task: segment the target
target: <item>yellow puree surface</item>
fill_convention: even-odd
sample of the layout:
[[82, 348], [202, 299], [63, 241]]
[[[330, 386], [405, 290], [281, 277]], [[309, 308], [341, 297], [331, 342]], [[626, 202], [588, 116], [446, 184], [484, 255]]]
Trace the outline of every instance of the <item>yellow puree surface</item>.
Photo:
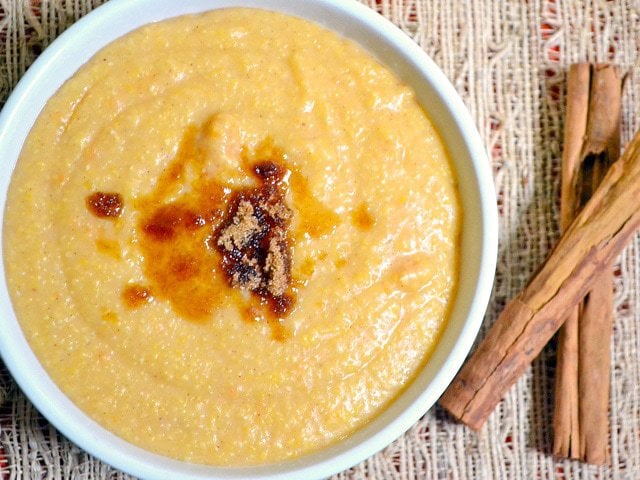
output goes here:
[[[425, 364], [444, 324], [457, 281], [459, 208], [454, 175], [439, 136], [407, 87], [359, 47], [309, 22], [263, 11], [235, 9], [178, 18], [140, 28], [108, 45], [83, 67], [50, 99], [27, 139], [11, 183], [4, 226], [5, 265], [15, 310], [31, 346], [52, 378], [77, 405], [105, 427], [136, 445], [174, 458], [215, 465], [261, 464], [298, 456], [346, 437], [382, 411]], [[181, 318], [166, 299], [159, 298], [134, 310], [124, 307], [121, 296], [124, 284], [146, 284], [136, 202], [153, 191], [161, 174], [173, 160], [187, 128], [199, 128], [204, 175], [235, 187], [249, 181], [240, 166], [240, 151], [248, 152], [269, 138], [286, 153], [289, 165], [304, 176], [315, 199], [337, 214], [340, 221], [321, 236], [304, 235], [294, 243], [293, 276], [301, 280], [295, 309], [282, 321], [291, 334], [285, 341], [275, 341], [266, 322], [248, 322], [237, 307], [222, 307], [202, 322]], [[124, 212], [116, 221], [97, 218], [86, 209], [85, 197], [95, 191], [119, 192], [124, 198]], [[374, 222], [370, 229], [358, 228], [353, 219], [358, 209], [366, 208]], [[292, 200], [295, 225], [301, 213]]]

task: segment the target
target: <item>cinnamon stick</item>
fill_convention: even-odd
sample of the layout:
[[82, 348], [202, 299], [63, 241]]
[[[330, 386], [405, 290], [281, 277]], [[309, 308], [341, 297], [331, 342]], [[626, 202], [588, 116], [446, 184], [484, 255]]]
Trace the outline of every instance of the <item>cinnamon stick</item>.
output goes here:
[[[608, 463], [610, 361], [611, 339], [613, 316], [613, 275], [611, 265], [602, 276], [596, 280], [590, 293], [583, 303], [582, 317], [580, 322], [578, 350], [579, 354], [579, 457], [588, 463], [603, 464]], [[620, 150], [620, 122], [622, 98], [622, 79], [618, 67], [596, 65], [593, 73], [587, 139], [585, 143], [585, 151], [598, 160], [593, 167], [591, 191], [595, 190], [610, 165], [618, 159]]]
[[[603, 464], [607, 462], [610, 355], [610, 341], [612, 321], [613, 286], [612, 271], [608, 267], [594, 282], [592, 289], [581, 303], [570, 311], [559, 335], [554, 414], [554, 454], [583, 460], [589, 463]], [[621, 96], [622, 82], [619, 69], [615, 66], [582, 64], [571, 65], [569, 73], [564, 148], [562, 162], [561, 229], [565, 230], [601, 181], [610, 165], [619, 157]]]
[[636, 204], [640, 194], [640, 131], [630, 143], [619, 161], [612, 165], [600, 185], [560, 239], [539, 271], [521, 293], [508, 304], [477, 349], [468, 360], [440, 400], [441, 405], [455, 417], [475, 430], [480, 428], [499, 401], [559, 328], [565, 319], [567, 310], [576, 306], [585, 296], [598, 276], [616, 258], [640, 225], [640, 210]]
[[[553, 426], [554, 434], [553, 452], [557, 455], [574, 458], [578, 458], [578, 329], [579, 307], [569, 309], [564, 324], [559, 330]], [[560, 222], [561, 231], [566, 231], [577, 212], [576, 177], [582, 163], [581, 159], [583, 142], [586, 135], [590, 92], [591, 70], [589, 63], [571, 65], [567, 81], [567, 98], [564, 135], [564, 147], [562, 159]]]

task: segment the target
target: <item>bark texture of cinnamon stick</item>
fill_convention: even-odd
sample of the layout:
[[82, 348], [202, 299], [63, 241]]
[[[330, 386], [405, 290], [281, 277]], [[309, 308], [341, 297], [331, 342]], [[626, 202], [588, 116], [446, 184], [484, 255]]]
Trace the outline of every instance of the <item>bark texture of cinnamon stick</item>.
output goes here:
[[[553, 425], [554, 437], [553, 452], [557, 455], [574, 458], [578, 457], [577, 441], [578, 432], [578, 329], [579, 307], [568, 310], [565, 322], [559, 331]], [[591, 66], [587, 63], [571, 65], [567, 81], [567, 96], [564, 135], [564, 145], [562, 161], [560, 219], [560, 228], [564, 233], [575, 217], [577, 204], [575, 191], [576, 175], [580, 168], [583, 142], [586, 135], [591, 75]]]
[[596, 278], [616, 258], [640, 225], [640, 210], [637, 203], [640, 196], [640, 133], [636, 133], [620, 160], [611, 166], [607, 174], [593, 195], [560, 239], [541, 268], [524, 290], [507, 305], [478, 348], [468, 360], [440, 400], [441, 405], [455, 417], [472, 428], [479, 429], [504, 395], [562, 324], [566, 317], [567, 310], [576, 306], [591, 288]]
[[[578, 306], [570, 310], [559, 336], [554, 413], [554, 454], [565, 457], [580, 459], [589, 463], [604, 464], [608, 459], [608, 417], [610, 362], [610, 341], [612, 321], [612, 297], [613, 282], [611, 268], [605, 269], [593, 283], [592, 289]], [[567, 108], [562, 166], [561, 227], [565, 231], [600, 183], [610, 165], [619, 158], [621, 97], [622, 81], [619, 68], [611, 65], [595, 65], [584, 63], [572, 65], [568, 77]]]

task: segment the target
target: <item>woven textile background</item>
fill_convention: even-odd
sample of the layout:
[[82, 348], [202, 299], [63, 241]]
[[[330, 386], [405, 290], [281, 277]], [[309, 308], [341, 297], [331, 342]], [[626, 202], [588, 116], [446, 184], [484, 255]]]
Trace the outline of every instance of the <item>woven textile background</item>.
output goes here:
[[[561, 151], [567, 65], [580, 60], [617, 63], [631, 73], [625, 84], [622, 130], [624, 144], [640, 126], [640, 0], [603, 1], [549, 0], [369, 0], [369, 6], [391, 20], [426, 50], [451, 80], [473, 114], [490, 154], [498, 197], [500, 217], [500, 248], [494, 291], [482, 332], [493, 322], [507, 300], [521, 289], [558, 237], [559, 158]], [[615, 321], [612, 356], [611, 411], [611, 468], [597, 468], [549, 456], [552, 438], [551, 423], [555, 358], [552, 345], [543, 352], [478, 434], [452, 422], [439, 406], [432, 409], [410, 431], [385, 450], [335, 478], [344, 479], [640, 479], [640, 241], [638, 237], [622, 255], [616, 267]], [[84, 453], [60, 435], [31, 407], [0, 363], [0, 478], [91, 479], [128, 477]], [[100, 4], [104, 0], [0, 0], [0, 100], [2, 104], [35, 57], [68, 26]]]

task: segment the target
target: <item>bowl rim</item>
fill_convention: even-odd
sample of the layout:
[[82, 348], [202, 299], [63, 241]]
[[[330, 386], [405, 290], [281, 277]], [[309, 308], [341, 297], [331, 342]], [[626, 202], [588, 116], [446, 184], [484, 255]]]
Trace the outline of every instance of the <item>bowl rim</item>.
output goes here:
[[[472, 177], [477, 183], [477, 199], [481, 215], [478, 219], [481, 245], [476, 249], [478, 268], [473, 281], [475, 289], [465, 308], [466, 320], [441, 362], [441, 367], [424, 388], [412, 393], [412, 400], [400, 409], [394, 407], [407, 393], [411, 386], [370, 423], [348, 439], [326, 448], [319, 453], [280, 463], [254, 467], [213, 467], [182, 462], [148, 452], [117, 437], [88, 417], [63, 394], [47, 375], [28, 345], [14, 314], [8, 294], [3, 262], [0, 274], [0, 308], [6, 315], [0, 316], [0, 326], [5, 332], [0, 338], [0, 355], [16, 382], [39, 411], [65, 436], [85, 450], [114, 467], [143, 478], [241, 478], [319, 478], [328, 476], [350, 467], [376, 453], [405, 432], [436, 402], [461, 366], [477, 335], [490, 297], [497, 258], [498, 220], [495, 192], [490, 165], [483, 142], [465, 105], [448, 79], [424, 51], [397, 27], [371, 9], [353, 0], [307, 0], [303, 3], [284, 0], [195, 0], [170, 4], [171, 0], [111, 0], [80, 19], [54, 41], [38, 58], [16, 86], [0, 114], [0, 158], [11, 159], [1, 166], [0, 197], [0, 222], [3, 226], [7, 189], [22, 142], [33, 124], [21, 121], [34, 103], [42, 105], [58, 88], [47, 87], [47, 76], [52, 67], [71, 60], [86, 37], [93, 47], [88, 57], [124, 33], [117, 30], [108, 38], [92, 39], [93, 31], [105, 32], [107, 27], [125, 16], [140, 25], [177, 15], [233, 6], [252, 7], [278, 11], [310, 19], [344, 36], [351, 37], [351, 23], [377, 35], [405, 58], [430, 86], [455, 125], [469, 157]], [[19, 126], [27, 129], [23, 136], [14, 133]], [[77, 68], [69, 69], [65, 79], [74, 74]], [[312, 12], [324, 19], [311, 18]], [[0, 246], [0, 256], [4, 249], [3, 242]]]

